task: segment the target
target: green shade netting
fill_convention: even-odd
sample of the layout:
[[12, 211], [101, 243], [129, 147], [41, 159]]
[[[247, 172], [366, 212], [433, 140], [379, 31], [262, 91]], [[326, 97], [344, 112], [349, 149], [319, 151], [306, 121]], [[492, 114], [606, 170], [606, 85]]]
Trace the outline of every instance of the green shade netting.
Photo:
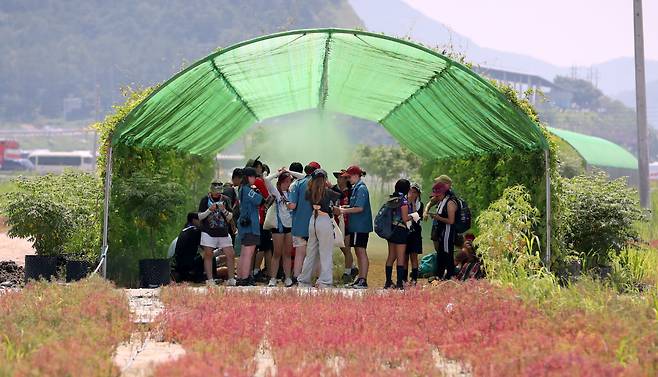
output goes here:
[[403, 145], [424, 158], [460, 157], [501, 151], [545, 149], [547, 144], [539, 127], [489, 83], [464, 66], [420, 45], [382, 35], [353, 30], [331, 29], [315, 29], [286, 32], [262, 37], [234, 45], [205, 57], [169, 80], [130, 113], [115, 131], [114, 142], [153, 148], [173, 148], [196, 154], [213, 153], [226, 147], [254, 123], [273, 117], [314, 108], [351, 115], [380, 123]]
[[569, 144], [581, 155], [588, 165], [616, 168], [631, 169], [638, 170], [638, 162], [631, 152], [612, 142], [602, 138], [586, 135], [570, 131], [548, 127], [549, 132], [561, 138]]

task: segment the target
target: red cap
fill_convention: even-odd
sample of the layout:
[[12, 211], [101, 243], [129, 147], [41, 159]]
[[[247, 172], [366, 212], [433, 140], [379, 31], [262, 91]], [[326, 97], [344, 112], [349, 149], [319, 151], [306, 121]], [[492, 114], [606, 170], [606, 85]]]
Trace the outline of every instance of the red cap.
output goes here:
[[353, 165], [349, 167], [348, 167], [343, 175], [344, 177], [348, 177], [354, 175], [363, 176], [364, 174], [364, 172], [359, 166]]
[[321, 167], [321, 166], [318, 162], [314, 161], [313, 161], [308, 164], [308, 166], [309, 166], [315, 169], [320, 169]]

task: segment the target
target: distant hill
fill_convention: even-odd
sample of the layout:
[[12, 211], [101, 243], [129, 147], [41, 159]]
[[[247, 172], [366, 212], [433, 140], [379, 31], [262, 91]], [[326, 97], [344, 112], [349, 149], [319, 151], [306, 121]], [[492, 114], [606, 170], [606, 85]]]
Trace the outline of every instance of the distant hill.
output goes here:
[[353, 28], [364, 26], [346, 0], [170, 0], [166, 1], [148, 0], [97, 0], [75, 1], [47, 0], [2, 0], [0, 4], [0, 121], [33, 121], [37, 119], [62, 117], [66, 107], [68, 119], [88, 118], [94, 115], [98, 92], [102, 114], [108, 110], [112, 103], [120, 100], [119, 88], [127, 84], [148, 85], [165, 80], [187, 63], [193, 62], [218, 48], [260, 35], [290, 29], [335, 26]]
[[[647, 115], [649, 124], [655, 128], [658, 128], [658, 79], [647, 83], [646, 89], [647, 93]], [[626, 105], [634, 109], [636, 104], [635, 92], [633, 89], [616, 94], [614, 97], [622, 102]]]
[[[363, 21], [368, 30], [398, 36], [408, 36], [415, 40], [431, 46], [453, 45], [455, 52], [464, 52], [468, 60], [476, 64], [535, 74], [551, 80], [557, 75], [568, 76], [571, 72], [571, 67], [562, 67], [522, 54], [496, 50], [480, 46], [468, 38], [460, 34], [458, 30], [452, 30], [443, 24], [425, 15], [401, 0], [348, 0], [356, 12]], [[598, 87], [606, 94], [611, 96], [623, 91], [634, 88], [634, 62], [632, 57], [624, 57], [593, 65], [594, 69], [598, 70]], [[647, 81], [658, 80], [658, 61], [646, 61]]]

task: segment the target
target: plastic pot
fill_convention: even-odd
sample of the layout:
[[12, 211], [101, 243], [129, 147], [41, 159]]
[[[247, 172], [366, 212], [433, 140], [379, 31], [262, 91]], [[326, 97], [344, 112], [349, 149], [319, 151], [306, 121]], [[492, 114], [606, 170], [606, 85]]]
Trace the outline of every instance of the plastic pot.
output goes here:
[[25, 255], [25, 282], [32, 280], [37, 280], [41, 279], [52, 280], [52, 278], [56, 276], [60, 257], [54, 256], [30, 255]]
[[171, 282], [171, 268], [169, 259], [143, 259], [139, 261], [139, 268], [140, 286], [143, 288], [152, 288], [167, 285]]
[[87, 276], [91, 270], [91, 265], [88, 261], [76, 260], [68, 260], [66, 263], [66, 281], [69, 282], [81, 280]]

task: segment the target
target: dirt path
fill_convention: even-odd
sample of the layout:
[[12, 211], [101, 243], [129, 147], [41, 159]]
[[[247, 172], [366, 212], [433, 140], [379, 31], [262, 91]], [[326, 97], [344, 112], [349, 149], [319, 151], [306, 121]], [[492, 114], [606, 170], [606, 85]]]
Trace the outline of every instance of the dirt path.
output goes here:
[[0, 261], [9, 260], [16, 262], [19, 266], [24, 266], [24, 259], [25, 255], [31, 255], [35, 253], [31, 243], [25, 239], [17, 238], [11, 238], [3, 231], [0, 235]]

